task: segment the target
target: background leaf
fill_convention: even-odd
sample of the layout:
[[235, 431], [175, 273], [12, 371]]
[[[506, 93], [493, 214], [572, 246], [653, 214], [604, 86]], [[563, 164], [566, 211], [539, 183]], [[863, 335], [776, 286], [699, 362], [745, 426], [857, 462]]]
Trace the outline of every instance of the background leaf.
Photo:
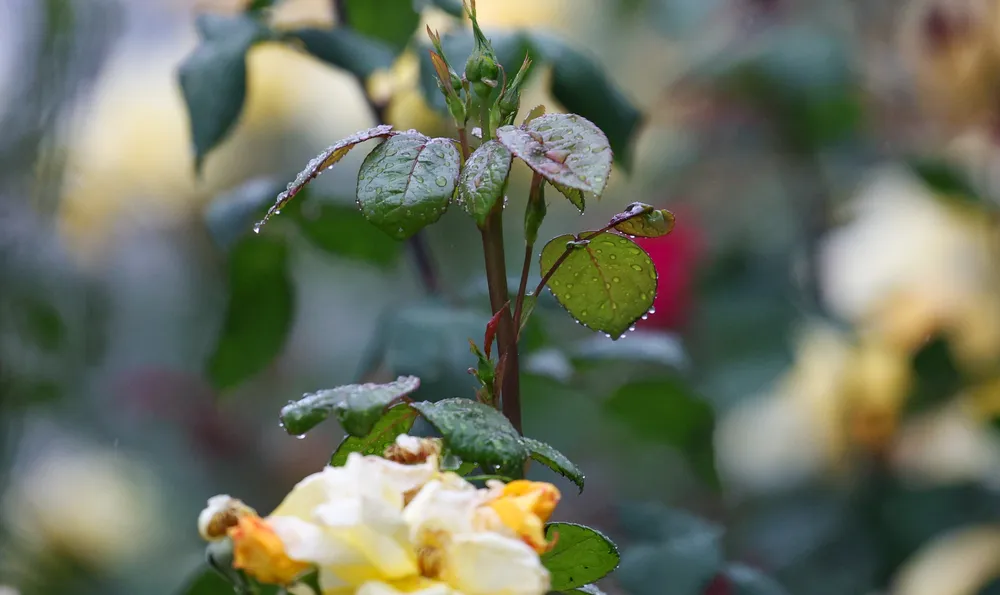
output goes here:
[[542, 555], [542, 562], [551, 574], [551, 589], [559, 591], [577, 588], [599, 580], [614, 570], [618, 565], [620, 558], [617, 548], [611, 540], [601, 533], [586, 526], [570, 523], [557, 522], [548, 524], [546, 528], [546, 539], [551, 540], [558, 538], [553, 549]]
[[415, 7], [419, 12], [430, 6], [434, 6], [442, 10], [455, 17], [464, 17], [464, 8], [461, 0], [414, 0]]
[[775, 580], [756, 569], [743, 564], [731, 564], [725, 568], [724, 577], [735, 587], [733, 595], [788, 595], [787, 591]]
[[436, 402], [418, 402], [411, 405], [440, 432], [448, 449], [464, 461], [491, 466], [502, 472], [513, 470], [520, 476], [520, 468], [529, 455], [528, 450], [511, 424], [499, 411], [479, 402], [462, 398], [452, 398]]
[[419, 387], [419, 377], [407, 376], [390, 383], [380, 384], [371, 383], [346, 385], [309, 394], [300, 399], [283, 407], [280, 414], [282, 423], [287, 432], [294, 435], [301, 435], [326, 419], [331, 413], [335, 414], [346, 432], [353, 436], [365, 436], [371, 432], [387, 407], [396, 400], [411, 393]]
[[348, 25], [365, 36], [383, 41], [398, 54], [407, 46], [420, 21], [420, 16], [414, 7], [413, 0], [346, 0], [344, 6]]
[[361, 34], [348, 27], [337, 27], [332, 29], [304, 28], [292, 31], [287, 34], [289, 39], [298, 40], [309, 54], [329, 64], [346, 71], [360, 78], [366, 78], [377, 70], [390, 68], [395, 60], [395, 52], [389, 45]]
[[363, 436], [355, 436], [347, 435], [332, 455], [330, 465], [335, 466], [341, 466], [346, 463], [349, 453], [358, 452], [364, 455], [382, 455], [387, 447], [395, 442], [396, 437], [409, 431], [418, 413], [407, 404], [401, 403], [391, 407], [385, 414], [380, 417], [369, 433]]
[[335, 255], [369, 263], [384, 268], [389, 268], [397, 262], [402, 246], [370, 225], [354, 205], [349, 206], [319, 200], [310, 195], [291, 204], [288, 213], [293, 217], [304, 237], [318, 248]]
[[200, 16], [198, 28], [204, 37], [194, 52], [179, 67], [179, 80], [188, 110], [191, 134], [195, 151], [195, 166], [198, 171], [207, 153], [222, 141], [235, 124], [242, 110], [246, 92], [246, 53], [254, 43], [264, 38], [267, 32], [259, 21], [245, 14], [228, 17], [212, 16]]
[[564, 455], [553, 447], [543, 442], [525, 437], [523, 441], [525, 445], [531, 453], [531, 458], [543, 464], [567, 478], [571, 480], [579, 489], [582, 492], [584, 488], [585, 477], [581, 470], [571, 461]]
[[419, 134], [407, 133], [391, 137], [372, 151], [363, 162], [358, 177], [357, 197], [363, 214], [368, 221], [395, 239], [406, 239], [424, 227], [437, 221], [446, 211], [455, 189], [461, 164], [458, 150], [450, 140], [429, 138]]
[[291, 328], [294, 316], [294, 289], [288, 270], [287, 246], [282, 239], [251, 235], [236, 245], [228, 256], [228, 304], [223, 325], [214, 350], [207, 364], [207, 375], [217, 389], [229, 389], [264, 369], [281, 351]]
[[487, 219], [497, 201], [502, 200], [511, 166], [512, 157], [510, 152], [495, 139], [483, 144], [475, 150], [466, 162], [458, 183], [457, 201], [469, 215], [473, 217], [480, 228], [484, 227]]
[[248, 181], [212, 200], [205, 212], [204, 220], [214, 243], [222, 250], [228, 250], [242, 238], [250, 234], [254, 225], [266, 211], [276, 193], [280, 190], [280, 183], [268, 178], [257, 178]]
[[[637, 245], [629, 239], [614, 233], [605, 232], [595, 236], [585, 245], [574, 249], [550, 278], [548, 287], [559, 302], [574, 318], [589, 328], [604, 332], [616, 340], [652, 307], [657, 285], [657, 272], [649, 256]], [[566, 249], [567, 243], [577, 239], [572, 235], [568, 234], [552, 239], [543, 249], [540, 259], [540, 270], [549, 271]], [[580, 237], [588, 237], [592, 232], [583, 232]]]

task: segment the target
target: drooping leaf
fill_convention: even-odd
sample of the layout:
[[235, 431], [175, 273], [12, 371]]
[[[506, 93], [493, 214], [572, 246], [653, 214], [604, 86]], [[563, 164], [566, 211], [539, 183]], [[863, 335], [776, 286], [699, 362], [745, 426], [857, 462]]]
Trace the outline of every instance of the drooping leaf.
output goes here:
[[383, 268], [391, 267], [397, 262], [401, 245], [368, 224], [356, 207], [312, 200], [308, 198], [291, 204], [289, 208], [303, 235], [315, 246], [332, 254], [370, 263]]
[[230, 16], [204, 15], [199, 18], [197, 27], [202, 36], [202, 41], [195, 50], [179, 67], [179, 81], [188, 110], [192, 139], [195, 152], [195, 169], [200, 171], [202, 162], [210, 150], [220, 143], [234, 126], [242, 110], [246, 92], [246, 54], [252, 45], [266, 36], [267, 31], [258, 20], [247, 14]]
[[718, 481], [715, 470], [713, 441], [714, 423], [714, 411], [710, 404], [695, 394], [679, 380], [668, 378], [645, 380], [627, 384], [618, 389], [605, 403], [605, 408], [612, 417], [626, 424], [637, 437], [671, 446], [680, 450], [701, 478], [714, 486]]
[[478, 226], [483, 228], [497, 201], [502, 200], [511, 166], [512, 156], [508, 149], [494, 139], [480, 146], [468, 159], [459, 179], [457, 200], [466, 212], [475, 219]]
[[582, 190], [576, 188], [572, 188], [560, 183], [550, 182], [554, 188], [555, 188], [562, 194], [582, 213], [585, 211], [586, 202], [584, 194]]
[[446, 447], [463, 460], [498, 469], [502, 472], [514, 469], [519, 476], [521, 466], [530, 454], [518, 433], [506, 418], [499, 411], [479, 402], [462, 398], [451, 398], [436, 402], [418, 402], [411, 405], [442, 435]]
[[673, 214], [665, 209], [656, 209], [650, 205], [636, 202], [631, 204], [621, 213], [615, 215], [611, 220], [615, 230], [632, 236], [652, 238], [667, 235], [673, 228], [675, 220]]
[[554, 97], [569, 112], [581, 115], [594, 123], [606, 134], [617, 161], [627, 169], [630, 165], [633, 141], [642, 119], [640, 112], [591, 57], [553, 36], [532, 32], [531, 39], [543, 60], [552, 64], [551, 90]]
[[420, 16], [415, 9], [413, 0], [346, 0], [344, 5], [346, 22], [340, 25], [348, 25], [365, 36], [383, 41], [398, 54], [405, 49], [419, 24]]
[[385, 43], [359, 33], [351, 28], [337, 27], [332, 29], [304, 28], [292, 31], [287, 34], [288, 39], [298, 40], [309, 54], [327, 63], [361, 78], [366, 78], [377, 70], [390, 68], [395, 60], [395, 51]]
[[363, 215], [374, 225], [395, 239], [405, 240], [424, 227], [437, 221], [447, 209], [455, 189], [461, 165], [459, 151], [451, 140], [440, 138], [432, 139], [416, 133], [406, 133], [391, 137], [372, 151], [363, 162], [358, 177], [357, 196]]
[[409, 432], [418, 413], [407, 404], [401, 403], [391, 407], [375, 424], [369, 433], [363, 436], [355, 436], [349, 435], [344, 438], [331, 457], [331, 466], [341, 466], [346, 463], [349, 453], [358, 452], [364, 455], [376, 455], [381, 456], [389, 445], [393, 444], [397, 436]]
[[242, 238], [250, 233], [253, 225], [266, 211], [274, 196], [281, 188], [280, 183], [267, 178], [255, 178], [215, 198], [205, 211], [204, 220], [213, 241], [221, 250], [228, 250]]
[[531, 458], [545, 465], [573, 482], [582, 493], [584, 487], [585, 477], [581, 470], [567, 457], [553, 447], [543, 442], [530, 438], [524, 437], [523, 442], [530, 452]]
[[542, 562], [551, 575], [551, 589], [558, 591], [579, 588], [596, 581], [611, 573], [619, 564], [620, 556], [614, 543], [603, 534], [591, 528], [578, 524], [558, 522], [547, 524], [546, 535], [547, 540], [557, 539], [555, 547], [541, 557]]
[[612, 154], [606, 135], [591, 122], [577, 114], [545, 114], [520, 127], [504, 126], [497, 130], [497, 138], [515, 155], [550, 182], [592, 193], [598, 196], [602, 194], [610, 176], [612, 164]]
[[280, 352], [290, 331], [294, 315], [294, 289], [288, 269], [288, 249], [283, 239], [258, 236], [251, 236], [241, 241], [233, 248], [228, 257], [228, 303], [224, 321], [214, 350], [207, 363], [207, 374], [216, 388], [221, 390], [232, 388], [265, 368]]
[[578, 243], [551, 277], [548, 286], [561, 305], [576, 319], [589, 328], [606, 333], [611, 337], [617, 339], [651, 309], [656, 292], [657, 272], [649, 256], [631, 240], [617, 234], [606, 232], [595, 235], [591, 232], [584, 232], [580, 237], [590, 237], [589, 241], [577, 242], [575, 237], [568, 234], [553, 239], [543, 249], [540, 261], [542, 271], [549, 271], [566, 250], [570, 242]]
[[289, 434], [301, 435], [325, 420], [331, 413], [335, 414], [345, 431], [352, 436], [365, 436], [370, 433], [387, 408], [396, 401], [416, 390], [420, 384], [419, 377], [407, 376], [386, 384], [374, 384], [346, 385], [305, 395], [300, 399], [283, 407], [280, 414], [282, 425]]
[[310, 182], [324, 171], [338, 162], [356, 145], [371, 139], [388, 137], [393, 134], [391, 125], [379, 125], [346, 138], [329, 147], [322, 153], [310, 161], [306, 166], [287, 187], [284, 191], [279, 194], [262, 221], [257, 225], [256, 230], [272, 216], [277, 214]]

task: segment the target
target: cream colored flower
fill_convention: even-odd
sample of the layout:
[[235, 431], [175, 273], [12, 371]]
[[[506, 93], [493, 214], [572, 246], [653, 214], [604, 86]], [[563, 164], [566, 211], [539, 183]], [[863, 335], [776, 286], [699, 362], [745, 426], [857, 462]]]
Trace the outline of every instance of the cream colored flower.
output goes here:
[[991, 580], [1000, 576], [1000, 528], [993, 526], [979, 526], [958, 530], [942, 536], [925, 546], [903, 565], [894, 581], [890, 595], [970, 595], [976, 593]]

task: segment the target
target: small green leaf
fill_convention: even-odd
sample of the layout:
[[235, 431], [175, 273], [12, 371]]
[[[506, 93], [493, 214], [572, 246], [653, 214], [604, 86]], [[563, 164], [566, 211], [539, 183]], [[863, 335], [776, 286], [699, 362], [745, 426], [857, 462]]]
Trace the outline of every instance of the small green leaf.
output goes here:
[[346, 432], [353, 436], [365, 436], [370, 433], [385, 411], [392, 403], [416, 390], [420, 384], [419, 378], [412, 376], [401, 376], [394, 382], [383, 384], [346, 385], [305, 395], [300, 400], [290, 403], [282, 408], [280, 415], [283, 427], [289, 434], [300, 435], [308, 431], [326, 419], [331, 413], [335, 414]]
[[589, 328], [606, 333], [613, 339], [619, 338], [652, 307], [656, 292], [657, 272], [650, 257], [631, 240], [617, 234], [606, 232], [595, 235], [590, 231], [580, 235], [591, 239], [578, 242], [574, 236], [567, 234], [553, 239], [543, 249], [540, 260], [541, 270], [547, 272], [563, 254], [571, 241], [577, 244], [549, 280], [548, 287], [559, 302], [573, 317]]
[[344, 5], [346, 22], [341, 25], [348, 25], [365, 36], [385, 42], [398, 54], [405, 49], [418, 26], [420, 21], [420, 15], [415, 9], [413, 0], [346, 0]]
[[290, 208], [295, 207], [292, 213], [303, 235], [315, 246], [332, 254], [370, 263], [383, 268], [390, 267], [397, 262], [400, 251], [400, 244], [395, 242], [367, 223], [359, 211], [352, 206], [316, 201], [307, 197], [306, 201], [296, 201]]
[[498, 200], [502, 200], [511, 166], [512, 156], [508, 149], [494, 139], [480, 146], [467, 160], [459, 180], [457, 200], [467, 213], [475, 219], [479, 227], [483, 228], [490, 214]]
[[965, 381], [955, 360], [951, 347], [946, 339], [938, 337], [925, 344], [913, 357], [911, 363], [913, 375], [913, 387], [906, 401], [907, 413], [914, 413], [930, 409], [943, 403], [948, 399], [953, 397], [963, 388]]
[[[512, 425], [499, 411], [479, 402], [462, 398], [451, 398], [436, 402], [418, 402], [412, 404], [441, 434], [448, 449], [465, 461], [505, 471], [514, 470], [520, 475], [520, 468], [529, 455], [529, 451]], [[484, 466], [484, 471], [491, 472], [488, 468]]]
[[615, 230], [632, 236], [653, 238], [667, 235], [673, 228], [675, 220], [673, 214], [665, 209], [657, 209], [647, 204], [637, 202], [631, 204], [621, 213], [614, 216], [611, 220]]
[[188, 110], [195, 155], [195, 167], [198, 172], [207, 153], [222, 141], [235, 124], [242, 110], [246, 92], [246, 54], [253, 44], [264, 38], [268, 32], [260, 22], [246, 13], [229, 17], [221, 17], [217, 15], [206, 15], [199, 17], [198, 28], [204, 39], [179, 68], [179, 80]]
[[550, 182], [554, 188], [555, 188], [562, 194], [582, 213], [585, 211], [585, 207], [586, 205], [583, 191], [576, 188], [572, 188], [562, 184], [554, 182]]
[[223, 325], [214, 350], [207, 364], [207, 374], [217, 389], [229, 389], [264, 369], [280, 352], [290, 331], [294, 315], [294, 289], [288, 269], [287, 247], [283, 239], [258, 236], [251, 236], [238, 243], [228, 255], [228, 305]]
[[321, 60], [361, 78], [366, 78], [377, 70], [390, 68], [395, 60], [395, 51], [381, 42], [361, 34], [344, 26], [331, 29], [305, 28], [292, 31], [287, 34], [288, 38], [299, 41], [308, 53]]
[[304, 189], [306, 185], [326, 170], [338, 162], [356, 145], [371, 139], [388, 137], [394, 134], [390, 125], [381, 125], [357, 133], [334, 144], [309, 162], [306, 166], [287, 187], [284, 191], [279, 194], [262, 221], [254, 228], [257, 232], [262, 225], [266, 223], [270, 217], [277, 214], [298, 194]]
[[591, 528], [577, 524], [557, 522], [548, 524], [546, 530], [546, 539], [553, 540], [558, 535], [555, 547], [541, 557], [542, 562], [551, 575], [551, 589], [558, 591], [579, 588], [596, 581], [611, 573], [618, 565], [620, 558], [617, 548], [611, 540], [601, 533]]
[[363, 215], [374, 225], [395, 239], [407, 239], [424, 227], [435, 222], [444, 214], [454, 193], [461, 165], [459, 151], [451, 140], [440, 138], [432, 139], [416, 133], [406, 133], [391, 137], [372, 151], [363, 162], [358, 177], [357, 196]]
[[515, 155], [550, 182], [592, 193], [598, 196], [602, 194], [610, 176], [612, 164], [612, 154], [606, 135], [591, 122], [576, 114], [545, 114], [520, 127], [504, 126], [497, 130], [497, 138]]
[[397, 436], [409, 432], [418, 413], [407, 404], [401, 403], [391, 407], [375, 424], [369, 433], [364, 436], [356, 436], [348, 435], [340, 444], [331, 457], [331, 466], [341, 466], [345, 464], [350, 453], [358, 452], [364, 455], [382, 455], [387, 447], [394, 443]]
[[554, 97], [566, 110], [589, 119], [607, 135], [616, 160], [627, 169], [631, 163], [632, 145], [642, 119], [641, 113], [605, 73], [601, 67], [587, 55], [556, 38], [546, 34], [532, 33], [532, 41], [538, 49], [542, 59], [552, 64], [551, 90]]
[[531, 454], [531, 458], [543, 464], [572, 481], [579, 489], [581, 493], [584, 489], [585, 477], [581, 470], [564, 455], [553, 447], [540, 441], [524, 437], [523, 441]]

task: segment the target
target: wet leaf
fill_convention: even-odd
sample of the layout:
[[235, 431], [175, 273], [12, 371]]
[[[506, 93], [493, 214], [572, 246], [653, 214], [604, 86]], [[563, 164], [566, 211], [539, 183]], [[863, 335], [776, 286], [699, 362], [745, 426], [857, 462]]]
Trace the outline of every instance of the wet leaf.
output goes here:
[[457, 200], [466, 212], [475, 219], [479, 227], [483, 228], [490, 214], [498, 200], [502, 200], [511, 166], [512, 158], [511, 154], [499, 141], [491, 140], [482, 145], [469, 157], [459, 179]]
[[550, 540], [558, 538], [554, 548], [541, 556], [543, 564], [551, 573], [551, 589], [558, 591], [579, 588], [598, 580], [612, 572], [618, 565], [620, 558], [617, 548], [611, 540], [601, 533], [591, 528], [579, 524], [557, 522], [548, 524], [546, 528], [546, 538]]
[[344, 23], [365, 36], [383, 41], [398, 54], [405, 49], [419, 24], [420, 16], [414, 7], [413, 0], [346, 0], [344, 7], [347, 23]]
[[407, 133], [393, 136], [373, 150], [362, 163], [358, 178], [357, 197], [363, 214], [371, 223], [392, 237], [400, 240], [408, 238], [424, 227], [437, 221], [447, 209], [457, 183], [460, 167], [459, 151], [451, 140], [439, 138], [432, 139], [419, 134]]
[[545, 114], [520, 127], [506, 126], [497, 129], [497, 137], [511, 152], [552, 183], [592, 193], [598, 196], [602, 194], [610, 176], [612, 164], [612, 153], [605, 134], [591, 122], [576, 114]]
[[562, 194], [582, 213], [585, 211], [585, 199], [583, 191], [576, 188], [572, 188], [562, 184], [553, 182], [550, 182], [552, 186], [558, 190]]
[[518, 433], [503, 414], [489, 406], [469, 399], [451, 398], [436, 402], [418, 402], [411, 405], [442, 435], [446, 447], [463, 460], [496, 469], [502, 474], [506, 471], [513, 471], [517, 477], [529, 452]]
[[[621, 336], [652, 307], [656, 292], [657, 272], [650, 257], [637, 245], [629, 239], [614, 233], [604, 232], [578, 244], [551, 277], [547, 286], [560, 304], [576, 319], [589, 328], [603, 332], [616, 339]], [[541, 271], [549, 271], [566, 250], [568, 243], [577, 241], [573, 235], [567, 234], [553, 239], [543, 249], [540, 260]], [[594, 232], [584, 232], [580, 237], [590, 237]]]
[[388, 137], [393, 134], [391, 125], [381, 125], [357, 133], [334, 144], [309, 162], [306, 166], [277, 198], [266, 214], [264, 220], [259, 223], [257, 229], [261, 225], [265, 224], [270, 217], [277, 214], [298, 194], [304, 189], [306, 185], [326, 170], [338, 162], [356, 145], [371, 139]]
[[397, 261], [402, 246], [368, 224], [358, 209], [352, 206], [307, 200], [297, 201], [289, 207], [303, 235], [315, 246], [332, 254], [365, 262], [384, 268], [392, 267]]
[[324, 62], [351, 73], [357, 77], [366, 78], [377, 70], [390, 68], [395, 60], [395, 51], [384, 43], [361, 34], [351, 28], [337, 27], [332, 29], [304, 28], [292, 31], [287, 34], [287, 38], [301, 42], [305, 51]]
[[393, 403], [416, 390], [420, 384], [419, 378], [412, 376], [400, 376], [396, 381], [383, 384], [374, 383], [346, 385], [305, 395], [300, 399], [283, 407], [280, 414], [282, 425], [289, 434], [300, 435], [308, 431], [326, 419], [331, 413], [335, 415], [346, 432], [353, 436], [365, 436], [369, 434], [382, 416], [384, 411]]
[[357, 436], [347, 435], [332, 455], [330, 465], [335, 466], [341, 466], [345, 464], [350, 453], [358, 452], [364, 455], [382, 455], [387, 447], [395, 442], [396, 437], [409, 431], [418, 413], [407, 404], [401, 403], [393, 406], [381, 416], [372, 428], [370, 432], [363, 436]]
[[675, 220], [673, 214], [665, 209], [656, 209], [650, 205], [636, 202], [631, 204], [621, 213], [614, 216], [611, 220], [615, 230], [632, 236], [653, 238], [667, 235], [673, 228]]
[[233, 16], [204, 15], [198, 18], [197, 27], [203, 38], [195, 50], [179, 67], [179, 80], [188, 111], [190, 128], [195, 154], [195, 167], [198, 172], [207, 153], [222, 141], [234, 126], [242, 110], [246, 92], [246, 52], [257, 42], [266, 37], [267, 31], [261, 23], [249, 15], [241, 14]]
[[523, 441], [531, 454], [531, 458], [545, 465], [573, 482], [582, 493], [584, 488], [585, 476], [579, 468], [564, 455], [553, 447], [543, 442], [525, 437]]
[[207, 374], [216, 388], [221, 390], [232, 388], [262, 370], [277, 357], [283, 347], [291, 328], [294, 316], [294, 289], [288, 269], [288, 249], [283, 239], [251, 236], [237, 244], [228, 256], [228, 303], [223, 325], [214, 350], [207, 364]]

